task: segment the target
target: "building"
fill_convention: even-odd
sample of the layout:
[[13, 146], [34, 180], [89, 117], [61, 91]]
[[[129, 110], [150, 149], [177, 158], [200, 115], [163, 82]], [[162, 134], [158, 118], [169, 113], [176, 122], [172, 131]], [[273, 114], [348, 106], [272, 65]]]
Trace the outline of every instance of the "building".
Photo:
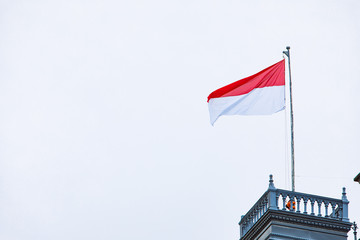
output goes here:
[[347, 240], [347, 234], [351, 228], [351, 224], [348, 217], [348, 206], [349, 202], [346, 196], [345, 187], [343, 190], [341, 199], [337, 199], [320, 196], [285, 190], [275, 188], [272, 177], [270, 174], [269, 186], [267, 190], [247, 213], [241, 219], [239, 223], [240, 227], [240, 240], [324, 240]]
[[354, 181], [359, 183], [360, 185], [360, 172], [354, 179]]

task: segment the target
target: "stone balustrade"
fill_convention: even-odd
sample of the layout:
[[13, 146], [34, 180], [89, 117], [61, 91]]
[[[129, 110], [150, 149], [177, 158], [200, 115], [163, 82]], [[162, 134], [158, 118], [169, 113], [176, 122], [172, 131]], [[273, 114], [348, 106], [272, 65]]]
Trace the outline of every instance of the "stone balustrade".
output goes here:
[[275, 188], [273, 181], [272, 175], [270, 175], [269, 185], [268, 189], [245, 215], [241, 217], [241, 221], [239, 222], [240, 228], [240, 237], [244, 236], [251, 228], [268, 210], [293, 212], [295, 214], [299, 214], [310, 215], [322, 218], [327, 218], [339, 221], [349, 222], [348, 215], [348, 206], [349, 202], [346, 196], [345, 188], [343, 188], [342, 199], [337, 199], [320, 196], [285, 190]]

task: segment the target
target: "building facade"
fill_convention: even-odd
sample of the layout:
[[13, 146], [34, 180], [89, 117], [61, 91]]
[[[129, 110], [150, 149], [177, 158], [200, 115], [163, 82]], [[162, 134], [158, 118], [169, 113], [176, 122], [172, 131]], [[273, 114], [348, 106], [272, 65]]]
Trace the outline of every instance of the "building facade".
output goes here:
[[341, 199], [330, 198], [326, 197], [279, 189], [275, 188], [272, 177], [270, 174], [269, 188], [254, 205], [241, 219], [239, 223], [240, 227], [240, 239], [243, 240], [334, 240], [347, 240], [347, 234], [351, 228], [351, 224], [348, 217], [348, 206], [349, 202], [346, 196], [345, 187], [343, 190]]

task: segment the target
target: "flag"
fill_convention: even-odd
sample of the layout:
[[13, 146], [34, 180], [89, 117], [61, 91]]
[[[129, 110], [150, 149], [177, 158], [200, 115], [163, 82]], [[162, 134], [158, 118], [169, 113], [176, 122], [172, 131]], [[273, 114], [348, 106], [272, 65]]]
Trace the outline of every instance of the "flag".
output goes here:
[[208, 104], [211, 124], [213, 125], [218, 118], [223, 115], [267, 115], [275, 113], [284, 109], [285, 107], [285, 59], [253, 75], [230, 84], [214, 91], [208, 97]]

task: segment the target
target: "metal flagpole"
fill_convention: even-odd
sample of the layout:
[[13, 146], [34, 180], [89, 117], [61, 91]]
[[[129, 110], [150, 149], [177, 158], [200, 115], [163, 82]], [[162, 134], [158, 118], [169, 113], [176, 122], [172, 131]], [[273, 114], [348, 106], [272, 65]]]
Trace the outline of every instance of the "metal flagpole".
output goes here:
[[290, 99], [290, 115], [291, 133], [291, 173], [292, 187], [292, 191], [295, 191], [295, 168], [294, 149], [294, 133], [293, 114], [292, 95], [292, 87], [291, 76], [290, 57], [290, 46], [287, 46], [286, 48], [287, 50], [282, 52], [288, 57], [289, 76], [289, 81]]

